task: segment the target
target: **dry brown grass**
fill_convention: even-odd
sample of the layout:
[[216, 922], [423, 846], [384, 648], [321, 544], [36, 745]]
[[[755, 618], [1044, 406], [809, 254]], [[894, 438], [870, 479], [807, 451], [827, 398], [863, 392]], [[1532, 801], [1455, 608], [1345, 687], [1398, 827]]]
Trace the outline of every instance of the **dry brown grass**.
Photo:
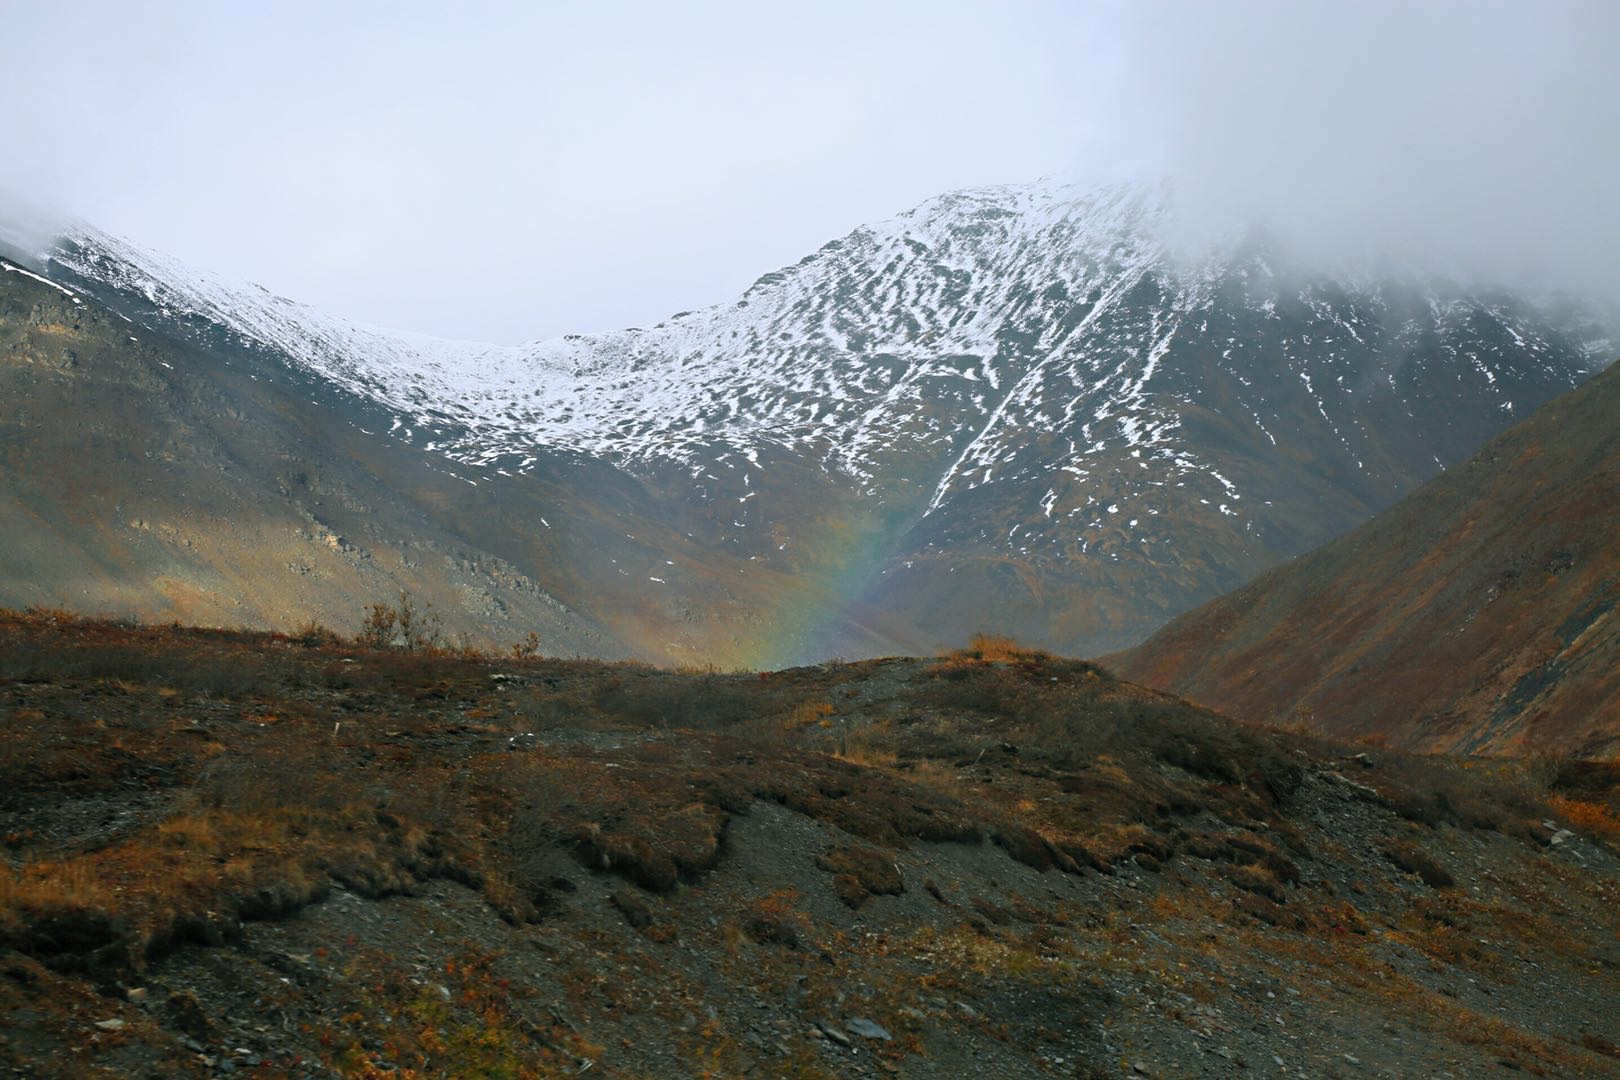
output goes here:
[[740, 916], [741, 928], [755, 943], [780, 945], [790, 949], [797, 949], [806, 943], [813, 924], [811, 919], [799, 906], [802, 894], [790, 887], [777, 890], [759, 897], [745, 905]]
[[114, 899], [114, 888], [92, 866], [80, 861], [46, 862], [18, 868], [7, 867], [0, 871], [0, 918], [9, 928], [16, 929], [28, 918], [46, 911], [108, 906]]
[[834, 891], [847, 906], [858, 909], [875, 895], [898, 895], [905, 892], [905, 884], [892, 854], [858, 845], [848, 845], [828, 852], [816, 858], [818, 867], [834, 874]]
[[1571, 798], [1555, 793], [1547, 799], [1552, 809], [1569, 823], [1574, 830], [1608, 845], [1615, 850], [1620, 850], [1620, 818], [1610, 806], [1600, 802]]
[[[0, 699], [0, 763], [26, 796], [161, 792], [163, 812], [111, 839], [47, 852], [28, 839], [13, 848], [24, 867], [0, 878], [0, 926], [10, 941], [54, 963], [63, 958], [22, 933], [49, 912], [81, 913], [91, 948], [129, 937], [125, 969], [168, 941], [229, 933], [235, 918], [282, 915], [338, 883], [377, 896], [444, 874], [481, 889], [491, 906], [513, 922], [545, 917], [559, 857], [626, 879], [619, 907], [649, 948], [672, 934], [660, 896], [702, 879], [721, 857], [729, 818], [770, 802], [848, 834], [820, 863], [851, 907], [905, 887], [894, 861], [921, 842], [990, 843], [1046, 874], [1154, 871], [1155, 911], [1263, 935], [1301, 935], [1323, 946], [1312, 956], [1354, 976], [1367, 925], [1350, 901], [1313, 892], [1293, 860], [1307, 857], [1289, 805], [1308, 755], [1341, 761], [1347, 750], [1234, 724], [1176, 700], [1119, 684], [1095, 667], [984, 638], [942, 662], [891, 661], [743, 677], [533, 659], [486, 661], [441, 652], [314, 647], [277, 637], [35, 622], [20, 632], [29, 647], [26, 690]], [[1085, 967], [1054, 942], [1050, 913], [1000, 897], [952, 893], [950, 911], [977, 922], [926, 939], [940, 963], [1031, 980]], [[1428, 822], [1545, 812], [1494, 774], [1410, 761], [1390, 750], [1354, 776], [1411, 811], [1419, 847], [1434, 847]], [[735, 916], [739, 962], [803, 963], [833, 945], [790, 890], [764, 891]], [[1400, 926], [1429, 955], [1477, 965], [1464, 932], [1441, 917], [1542, 940], [1454, 900], [1463, 889], [1431, 894], [1385, 867], [1390, 882], [1435, 901]], [[1599, 794], [1569, 789], [1553, 803], [1569, 822], [1591, 830], [1613, 821]], [[1130, 934], [1113, 924], [1098, 933], [1115, 947], [1126, 964]], [[213, 672], [245, 670], [244, 689], [218, 690]], [[873, 707], [873, 684], [903, 687], [901, 696]], [[834, 726], [848, 719], [848, 753], [838, 758]], [[508, 748], [512, 731], [537, 731], [534, 742]]]
[[1389, 861], [1404, 872], [1418, 876], [1426, 884], [1433, 888], [1448, 888], [1456, 884], [1454, 875], [1411, 839], [1388, 840], [1380, 845], [1380, 849]]
[[966, 648], [948, 651], [941, 656], [949, 664], [959, 664], [971, 662], [996, 663], [1012, 663], [1044, 660], [1053, 658], [1048, 651], [1022, 645], [1013, 638], [1006, 635], [980, 632], [973, 635]]

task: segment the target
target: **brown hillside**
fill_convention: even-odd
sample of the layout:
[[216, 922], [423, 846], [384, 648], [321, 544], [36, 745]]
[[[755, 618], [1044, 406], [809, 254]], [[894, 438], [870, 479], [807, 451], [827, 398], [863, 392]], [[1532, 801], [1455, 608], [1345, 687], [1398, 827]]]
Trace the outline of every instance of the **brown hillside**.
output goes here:
[[1620, 753], [1620, 429], [1620, 368], [1612, 368], [1493, 441], [1467, 464], [1442, 475], [1360, 529], [1174, 621], [1142, 645], [1112, 658], [1120, 673], [1136, 681], [1172, 689], [1228, 713], [1340, 735], [1381, 737], [1401, 746], [1443, 751], [1524, 753], [1557, 750], [1595, 757]]
[[0, 615], [0, 1072], [39, 1077], [656, 1077], [1074, 1077], [1235, 1075], [1620, 1075], [1612, 1022], [1620, 981], [1618, 770], [1594, 764], [1456, 761], [1381, 751], [1370, 756], [1319, 738], [1240, 725], [1168, 696], [1117, 682], [1095, 667], [984, 638], [964, 653], [753, 673], [676, 673], [635, 665], [361, 648], [314, 629], [298, 637]]

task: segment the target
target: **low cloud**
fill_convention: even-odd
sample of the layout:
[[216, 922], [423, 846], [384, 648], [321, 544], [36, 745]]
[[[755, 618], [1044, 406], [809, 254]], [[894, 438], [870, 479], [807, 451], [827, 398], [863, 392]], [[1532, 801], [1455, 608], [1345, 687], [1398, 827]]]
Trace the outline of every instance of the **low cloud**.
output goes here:
[[1141, 102], [1149, 139], [1176, 188], [1184, 238], [1191, 242], [1239, 224], [1261, 223], [1311, 261], [1391, 259], [1427, 271], [1620, 296], [1620, 138], [1620, 67], [1612, 56], [1620, 35], [1620, 5], [1607, 2], [1365, 2], [1330, 5], [1251, 1], [1138, 8], [1128, 28], [1129, 48], [1144, 58], [1131, 91]]
[[0, 22], [9, 104], [0, 116], [0, 186], [201, 266], [367, 321], [435, 333], [506, 341], [655, 321], [675, 310], [728, 300], [762, 272], [794, 261], [826, 240], [951, 188], [1053, 175], [1172, 177], [1181, 209], [1179, 240], [1190, 248], [1239, 225], [1261, 223], [1310, 261], [1392, 258], [1421, 269], [1620, 297], [1620, 217], [1612, 179], [1620, 162], [1620, 5], [1607, 0], [1103, 3], [831, 0], [799, 10], [721, 1], [676, 8], [649, 2], [579, 7], [477, 3], [446, 9], [291, 0], [262, 9], [185, 0], [7, 5]]

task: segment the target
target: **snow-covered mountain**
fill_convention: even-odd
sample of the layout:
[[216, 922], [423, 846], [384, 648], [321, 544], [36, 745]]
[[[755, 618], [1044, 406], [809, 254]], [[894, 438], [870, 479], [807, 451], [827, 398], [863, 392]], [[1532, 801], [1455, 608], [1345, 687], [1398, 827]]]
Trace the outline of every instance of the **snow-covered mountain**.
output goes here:
[[[454, 459], [471, 474], [519, 476], [558, 453], [605, 460], [639, 479], [681, 531], [767, 568], [822, 582], [852, 608], [875, 607], [937, 638], [995, 625], [1068, 649], [1124, 646], [1178, 612], [1350, 527], [1597, 369], [1606, 343], [1576, 311], [1453, 284], [1323, 272], [1289, 264], [1259, 236], [1239, 237], [1193, 261], [1175, 258], [1164, 238], [1172, 210], [1169, 187], [1084, 189], [1048, 183], [952, 193], [834, 241], [794, 265], [766, 275], [734, 302], [676, 315], [655, 326], [499, 348], [365, 328], [249, 286], [229, 284], [86, 228], [68, 235], [47, 263], [50, 275], [96, 292], [134, 320], [204, 340], [222, 334], [388, 412], [393, 435]], [[649, 572], [647, 587], [680, 590], [667, 576]]]

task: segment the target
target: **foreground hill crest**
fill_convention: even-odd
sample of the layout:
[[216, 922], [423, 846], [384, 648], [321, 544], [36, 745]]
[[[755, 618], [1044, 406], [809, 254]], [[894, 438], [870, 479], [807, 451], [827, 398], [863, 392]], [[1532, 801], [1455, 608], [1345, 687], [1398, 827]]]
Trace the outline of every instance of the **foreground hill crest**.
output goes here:
[[9, 865], [0, 867], [0, 1061], [31, 1077], [249, 1074], [276, 1077], [682, 1075], [845, 1077], [1224, 1075], [1249, 1062], [1303, 1075], [1452, 1074], [1617, 1075], [1620, 1055], [1608, 1029], [1619, 987], [1620, 769], [1589, 762], [1463, 764], [1245, 726], [1075, 662], [988, 639], [949, 654], [732, 675], [670, 672], [634, 665], [367, 648], [313, 631], [296, 637], [0, 614], [0, 823]]

